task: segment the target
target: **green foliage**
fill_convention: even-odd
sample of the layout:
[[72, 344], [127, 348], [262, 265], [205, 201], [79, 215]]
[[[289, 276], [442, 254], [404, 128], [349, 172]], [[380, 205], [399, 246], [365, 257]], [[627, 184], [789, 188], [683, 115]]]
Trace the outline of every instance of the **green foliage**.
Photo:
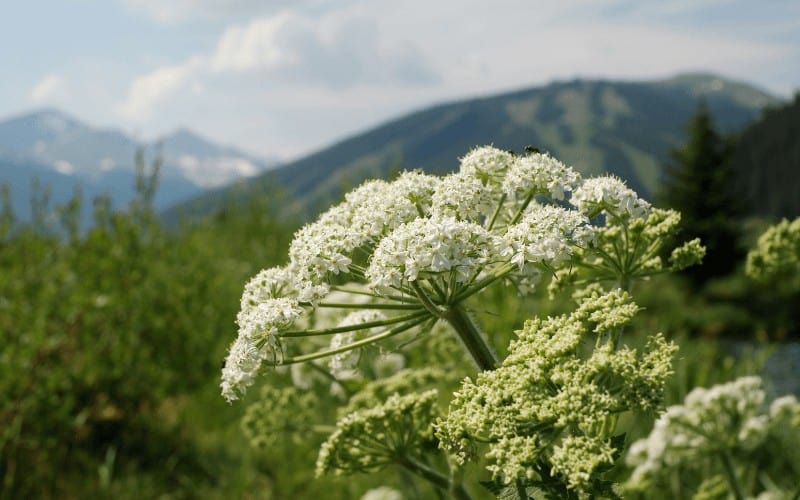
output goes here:
[[707, 249], [707, 255], [703, 265], [685, 271], [696, 285], [702, 285], [712, 278], [729, 274], [741, 259], [739, 223], [745, 212], [744, 200], [736, 191], [736, 179], [731, 166], [732, 149], [729, 141], [720, 136], [716, 130], [710, 113], [705, 104], [701, 106], [688, 125], [689, 139], [685, 146], [673, 151], [673, 162], [666, 167], [664, 181], [660, 194], [664, 204], [681, 212], [684, 235], [690, 239], [699, 237]]
[[800, 183], [797, 166], [800, 162], [800, 143], [797, 139], [800, 134], [800, 92], [789, 103], [767, 110], [758, 122], [754, 123], [741, 133], [737, 140], [733, 158], [733, 166], [738, 185], [747, 198], [756, 214], [772, 218], [792, 218], [800, 215]]
[[212, 220], [171, 233], [160, 225], [150, 205], [157, 185], [158, 162], [148, 169], [141, 154], [138, 159], [137, 197], [125, 213], [112, 213], [109, 199], [95, 199], [95, 225], [84, 232], [79, 226], [81, 195], [52, 212], [47, 205], [46, 189], [34, 199], [35, 226], [16, 226], [6, 203], [0, 236], [0, 394], [0, 496], [60, 496], [72, 490], [69, 477], [97, 477], [96, 487], [107, 486], [118, 470], [157, 470], [164, 462], [173, 463], [172, 482], [185, 473], [203, 477], [202, 467], [181, 427], [180, 400], [210, 381], [225, 349], [220, 333], [230, 329], [230, 317], [238, 305], [239, 281], [254, 271], [252, 262], [241, 259], [236, 248], [228, 247], [244, 234], [243, 228], [275, 233], [270, 241], [250, 250], [252, 258], [261, 262], [273, 261], [276, 247], [285, 247], [289, 231], [264, 213], [264, 204], [243, 211], [234, 224], [222, 225]]
[[771, 227], [760, 236], [756, 247], [747, 254], [746, 272], [749, 277], [772, 286], [785, 293], [800, 292], [800, 217], [790, 222], [785, 219]]

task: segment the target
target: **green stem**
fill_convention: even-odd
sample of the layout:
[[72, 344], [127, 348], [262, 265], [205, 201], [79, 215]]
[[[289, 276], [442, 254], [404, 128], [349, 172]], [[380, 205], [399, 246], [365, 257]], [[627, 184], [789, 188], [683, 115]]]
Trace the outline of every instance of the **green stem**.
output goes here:
[[335, 384], [343, 390], [348, 397], [352, 396], [353, 391], [347, 387], [347, 385], [343, 383], [327, 370], [319, 366], [315, 363], [308, 363], [307, 365], [316, 371], [321, 375]]
[[391, 318], [361, 323], [353, 325], [348, 325], [324, 329], [319, 329], [288, 331], [279, 333], [275, 336], [282, 338], [307, 337], [312, 336], [328, 335], [353, 331], [357, 331], [372, 328], [386, 326], [417, 318], [423, 315], [428, 315], [427, 311], [421, 310], [420, 311], [400, 316], [396, 316]]
[[322, 302], [316, 305], [319, 307], [332, 308], [351, 309], [374, 309], [397, 310], [407, 310], [422, 309], [422, 306], [418, 304], [407, 303], [403, 304], [393, 304], [371, 303], [342, 303]]
[[516, 488], [518, 497], [521, 500], [528, 500], [527, 491], [523, 483], [520, 479], [517, 479], [515, 483]]
[[422, 304], [429, 313], [437, 317], [443, 317], [443, 310], [438, 307], [430, 298], [426, 292], [419, 283], [419, 282], [415, 280], [410, 283], [416, 295]]
[[502, 208], [508, 194], [503, 193], [487, 227], [487, 231], [492, 231], [493, 227]]
[[287, 365], [305, 362], [329, 356], [361, 347], [380, 341], [384, 340], [407, 330], [427, 321], [429, 317], [426, 312], [425, 315], [396, 327], [390, 330], [346, 345], [341, 347], [299, 356], [283, 359], [285, 360], [275, 365]]
[[[376, 297], [375, 293], [371, 291], [360, 290], [354, 289], [338, 286], [332, 286], [331, 289], [333, 291], [338, 291], [358, 295], [362, 295], [372, 297]], [[383, 299], [393, 300], [403, 302], [415, 302], [412, 296], [405, 296], [386, 294], [380, 294], [379, 297]]]
[[517, 212], [507, 225], [510, 226], [515, 224], [518, 223], [522, 216], [524, 212], [534, 198], [535, 192], [531, 191], [526, 198], [521, 206]]
[[745, 496], [737, 478], [734, 467], [729, 454], [727, 451], [722, 451], [720, 455], [725, 473], [727, 479], [736, 500], [744, 500]]
[[451, 482], [445, 475], [438, 471], [407, 456], [398, 457], [397, 463], [402, 466], [425, 479], [443, 490], [450, 492], [456, 499], [463, 500], [471, 500], [471, 497], [462, 484], [454, 485]]
[[442, 318], [446, 320], [455, 330], [463, 346], [469, 353], [475, 363], [481, 371], [493, 370], [499, 366], [499, 360], [491, 345], [467, 312], [457, 305], [454, 305], [442, 313]]
[[472, 295], [480, 291], [499, 279], [503, 278], [515, 269], [517, 267], [511, 264], [504, 264], [503, 266], [496, 270], [490, 275], [478, 281], [472, 283], [458, 293], [452, 298], [451, 303], [457, 303], [461, 302]]

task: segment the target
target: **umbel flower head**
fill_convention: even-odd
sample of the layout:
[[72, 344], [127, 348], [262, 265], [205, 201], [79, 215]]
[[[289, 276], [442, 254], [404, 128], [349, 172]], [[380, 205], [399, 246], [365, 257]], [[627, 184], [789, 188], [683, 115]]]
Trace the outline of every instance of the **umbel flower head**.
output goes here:
[[750, 251], [747, 257], [746, 270], [747, 275], [758, 281], [776, 284], [782, 289], [789, 291], [800, 290], [800, 216], [791, 222], [785, 219], [779, 223], [769, 228], [759, 237], [756, 247]]
[[[530, 293], [544, 275], [563, 275], [565, 270], [589, 269], [593, 280], [618, 280], [624, 289], [629, 280], [663, 271], [660, 261], [665, 231], [665, 219], [618, 179], [610, 177], [583, 179], [577, 172], [550, 156], [536, 152], [520, 156], [485, 145], [466, 153], [457, 172], [441, 178], [418, 172], [404, 172], [393, 181], [369, 180], [347, 194], [344, 200], [295, 233], [287, 265], [260, 271], [245, 287], [237, 320], [239, 332], [226, 360], [221, 383], [223, 395], [231, 401], [243, 394], [263, 365], [292, 364], [334, 355], [333, 367], [353, 362], [348, 352], [418, 329], [428, 329], [438, 321], [449, 322], [480, 370], [499, 367], [490, 339], [485, 338], [466, 312], [464, 302], [490, 286], [514, 285], [520, 293]], [[342, 324], [325, 323], [316, 311], [325, 308], [352, 312], [353, 308], [374, 311]], [[674, 266], [691, 263], [698, 249], [690, 246], [674, 254]], [[620, 237], [647, 239], [613, 246]], [[340, 299], [342, 293], [358, 300]]]
[[[683, 404], [669, 407], [656, 422], [649, 436], [632, 444], [626, 460], [634, 469], [627, 486], [631, 492], [654, 493], [669, 485], [673, 473], [680, 471], [685, 491], [690, 492], [692, 488], [703, 489], [705, 479], [719, 476], [724, 491], [735, 491], [747, 484], [747, 476], [757, 482], [746, 485], [751, 493], [776, 494], [775, 498], [791, 498], [788, 492], [797, 487], [797, 480], [800, 476], [800, 465], [791, 459], [800, 444], [800, 404], [794, 396], [785, 396], [768, 403], [761, 379], [753, 375], [708, 388], [695, 388], [687, 396]], [[746, 475], [737, 473], [737, 464], [742, 464], [750, 471]], [[776, 495], [782, 486], [787, 488], [787, 496]]]
[[[609, 419], [622, 412], [633, 410], [651, 410], [660, 406], [665, 382], [672, 371], [671, 358], [677, 347], [660, 336], [653, 337], [642, 353], [626, 347], [616, 348], [619, 333], [639, 309], [624, 292], [617, 290], [606, 294], [595, 290], [587, 295], [573, 314], [527, 321], [511, 345], [509, 355], [497, 370], [481, 372], [475, 380], [467, 378], [455, 394], [447, 415], [437, 423], [437, 435], [442, 446], [462, 462], [475, 457], [477, 443], [488, 443], [488, 468], [496, 481], [506, 484], [522, 481], [528, 484], [546, 483], [551, 474], [561, 479], [568, 488], [578, 493], [592, 491], [604, 466], [610, 466], [622, 450], [614, 437], [606, 433]], [[586, 358], [580, 354], [583, 343], [596, 345]]]

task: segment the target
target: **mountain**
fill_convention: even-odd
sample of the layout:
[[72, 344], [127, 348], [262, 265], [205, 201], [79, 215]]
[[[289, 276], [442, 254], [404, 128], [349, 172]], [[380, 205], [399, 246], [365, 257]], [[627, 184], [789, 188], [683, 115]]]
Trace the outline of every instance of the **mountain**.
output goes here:
[[159, 186], [154, 202], [157, 208], [162, 209], [198, 195], [208, 189], [226, 184], [243, 177], [255, 175], [275, 165], [278, 161], [257, 158], [231, 147], [218, 145], [186, 129], [180, 129], [152, 143], [142, 143], [118, 130], [94, 128], [63, 112], [52, 109], [45, 109], [0, 121], [0, 183], [8, 182], [11, 188], [13, 207], [22, 220], [30, 216], [30, 198], [32, 194], [32, 177], [36, 176], [42, 186], [50, 187], [52, 204], [64, 203], [71, 195], [75, 186], [80, 186], [88, 207], [93, 198], [102, 193], [109, 193], [117, 207], [126, 205], [133, 198], [135, 177], [134, 160], [137, 149], [144, 148], [150, 158], [160, 153], [163, 160]]
[[733, 166], [742, 191], [745, 195], [754, 212], [760, 215], [777, 218], [781, 217], [792, 218], [800, 216], [800, 93], [797, 93], [792, 102], [780, 107], [769, 108], [760, 120], [745, 129], [737, 140], [733, 156]]
[[269, 172], [208, 193], [167, 211], [165, 215], [173, 218], [179, 213], [199, 214], [222, 209], [232, 201], [267, 195], [277, 188], [292, 202], [286, 206], [287, 213], [308, 217], [341, 195], [343, 190], [370, 177], [384, 177], [393, 170], [421, 167], [432, 173], [445, 173], [457, 168], [459, 158], [476, 145], [489, 144], [520, 153], [529, 144], [548, 151], [585, 174], [612, 172], [627, 180], [630, 186], [648, 196], [654, 193], [670, 149], [684, 142], [686, 127], [700, 100], [705, 101], [719, 127], [724, 131], [738, 130], [756, 118], [764, 107], [777, 102], [776, 98], [757, 88], [710, 74], [686, 74], [665, 80], [637, 82], [573, 80], [498, 95], [443, 104], [410, 114], [350, 138]]

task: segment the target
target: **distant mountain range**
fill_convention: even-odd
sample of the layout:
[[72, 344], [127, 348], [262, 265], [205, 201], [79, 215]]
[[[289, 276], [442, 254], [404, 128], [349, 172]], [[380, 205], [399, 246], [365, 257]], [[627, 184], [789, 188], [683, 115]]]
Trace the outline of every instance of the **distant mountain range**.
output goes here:
[[29, 216], [32, 177], [38, 177], [40, 184], [50, 188], [52, 204], [64, 203], [71, 196], [76, 185], [80, 185], [87, 207], [95, 196], [102, 193], [110, 194], [116, 207], [125, 206], [134, 195], [134, 159], [137, 148], [144, 147], [149, 158], [153, 159], [159, 150], [164, 161], [157, 193], [154, 201], [157, 208], [163, 209], [197, 196], [208, 189], [230, 183], [234, 180], [258, 174], [276, 165], [277, 160], [258, 158], [231, 147], [221, 146], [186, 129], [177, 130], [154, 143], [142, 143], [118, 130], [94, 128], [63, 112], [52, 108], [10, 118], [0, 122], [0, 183], [8, 182], [11, 188], [13, 207], [23, 221]]
[[628, 184], [650, 198], [657, 188], [663, 165], [672, 149], [685, 140], [688, 121], [701, 100], [705, 101], [719, 127], [726, 132], [737, 131], [757, 118], [765, 107], [779, 103], [775, 97], [758, 88], [710, 74], [686, 74], [664, 80], [634, 82], [591, 80], [574, 80], [492, 96], [449, 103], [412, 113], [260, 175], [204, 194], [167, 212], [166, 216], [174, 219], [178, 213], [201, 214], [225, 209], [231, 201], [269, 195], [277, 188], [287, 196], [286, 213], [307, 218], [340, 196], [344, 190], [370, 177], [385, 177], [393, 170], [423, 167], [427, 172], [444, 173], [457, 168], [459, 158], [476, 145], [491, 144], [500, 148], [521, 152], [528, 144], [548, 151], [585, 174], [612, 172], [627, 180]]

